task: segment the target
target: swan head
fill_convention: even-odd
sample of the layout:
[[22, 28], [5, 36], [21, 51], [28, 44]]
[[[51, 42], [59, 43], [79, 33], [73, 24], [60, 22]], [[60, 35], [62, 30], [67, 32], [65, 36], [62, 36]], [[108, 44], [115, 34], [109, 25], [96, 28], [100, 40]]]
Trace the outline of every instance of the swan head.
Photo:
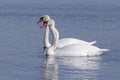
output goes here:
[[53, 27], [55, 26], [55, 21], [51, 19], [47, 20], [49, 21], [43, 21], [42, 26], [39, 28], [48, 27], [46, 26]]
[[45, 15], [41, 17], [37, 23], [38, 24], [41, 22], [45, 21], [49, 21], [50, 19], [51, 18], [47, 15]]

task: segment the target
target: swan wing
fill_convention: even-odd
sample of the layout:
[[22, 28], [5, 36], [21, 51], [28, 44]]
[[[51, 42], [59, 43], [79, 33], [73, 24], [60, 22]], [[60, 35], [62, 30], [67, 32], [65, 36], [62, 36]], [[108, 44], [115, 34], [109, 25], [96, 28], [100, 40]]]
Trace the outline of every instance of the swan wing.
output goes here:
[[63, 38], [65, 39], [60, 39], [58, 43], [58, 46], [56, 47], [60, 48], [64, 47], [64, 46], [76, 44], [82, 44], [91, 45], [96, 43], [96, 41], [88, 42], [83, 40], [72, 38]]

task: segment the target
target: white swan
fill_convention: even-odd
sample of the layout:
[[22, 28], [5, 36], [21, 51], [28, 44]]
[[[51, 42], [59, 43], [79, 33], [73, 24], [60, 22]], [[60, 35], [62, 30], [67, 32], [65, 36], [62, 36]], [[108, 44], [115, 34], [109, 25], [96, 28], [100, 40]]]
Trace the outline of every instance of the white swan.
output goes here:
[[44, 21], [42, 27], [46, 27], [48, 25], [49, 26], [51, 31], [53, 35], [54, 40], [53, 38], [53, 44], [52, 45], [48, 47], [46, 54], [48, 55], [63, 56], [94, 56], [102, 54], [104, 51], [108, 51], [108, 49], [101, 49], [95, 46], [87, 44], [76, 43], [67, 45], [62, 47], [63, 48], [57, 48], [59, 40], [59, 33], [57, 29], [55, 28], [55, 24], [54, 20], [50, 19], [48, 21]]
[[[65, 46], [79, 43], [82, 44], [87, 44], [91, 45], [96, 43], [96, 41], [89, 42], [78, 39], [72, 38], [63, 38], [65, 39], [60, 39], [58, 42], [57, 48], [61, 48]], [[44, 35], [44, 44], [45, 48], [47, 48], [51, 46], [50, 42], [49, 41], [49, 25], [52, 25], [50, 24], [46, 26], [46, 29]], [[47, 15], [43, 15], [45, 16], [41, 17], [37, 23], [39, 23], [43, 21], [44, 21], [48, 22], [48, 21], [52, 21], [52, 19], [50, 20], [50, 17]], [[43, 26], [39, 28], [45, 27]], [[51, 22], [49, 22], [49, 23], [50, 23]]]

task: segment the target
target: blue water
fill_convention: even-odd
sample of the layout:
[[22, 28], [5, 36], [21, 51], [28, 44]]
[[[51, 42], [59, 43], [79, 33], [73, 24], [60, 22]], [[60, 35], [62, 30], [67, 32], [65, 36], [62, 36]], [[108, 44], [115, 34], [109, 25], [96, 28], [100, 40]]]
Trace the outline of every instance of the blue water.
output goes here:
[[[105, 1], [97, 0], [84, 0], [78, 1], [80, 0], [73, 1], [75, 0], [67, 1], [69, 0], [64, 1], [64, 0], [57, 1], [53, 0], [49, 1], [35, 0], [1, 0], [0, 3], [0, 80], [119, 80], [120, 76], [120, 20], [120, 4], [118, 0], [103, 0]], [[107, 48], [111, 50], [105, 54], [98, 57], [47, 57], [49, 58], [44, 57], [43, 52], [43, 37], [44, 29], [39, 29], [40, 25], [36, 24], [36, 23], [43, 14], [47, 14], [51, 16], [56, 22], [56, 26], [58, 29], [60, 33], [60, 38], [69, 37], [77, 38], [82, 40], [91, 41], [96, 40], [97, 42], [95, 45], [101, 48]]]

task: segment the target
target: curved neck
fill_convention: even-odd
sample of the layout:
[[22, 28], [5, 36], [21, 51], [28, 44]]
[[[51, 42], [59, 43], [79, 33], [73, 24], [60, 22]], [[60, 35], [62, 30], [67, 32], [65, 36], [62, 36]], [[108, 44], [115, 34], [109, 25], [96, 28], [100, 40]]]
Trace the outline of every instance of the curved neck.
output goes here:
[[53, 35], [53, 43], [51, 47], [55, 48], [53, 49], [55, 50], [58, 44], [59, 38], [59, 33], [57, 29], [55, 27], [55, 23], [53, 23], [50, 27], [50, 29]]
[[50, 47], [51, 43], [50, 45], [49, 38], [49, 26], [47, 26], [44, 34], [44, 47]]

